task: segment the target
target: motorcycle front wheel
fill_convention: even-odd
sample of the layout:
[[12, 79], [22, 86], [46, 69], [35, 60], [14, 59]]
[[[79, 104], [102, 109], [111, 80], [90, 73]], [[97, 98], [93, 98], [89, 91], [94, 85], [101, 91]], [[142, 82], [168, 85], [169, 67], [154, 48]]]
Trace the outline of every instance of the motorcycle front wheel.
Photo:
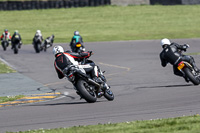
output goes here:
[[88, 103], [92, 103], [96, 102], [97, 98], [96, 93], [92, 90], [91, 89], [87, 82], [83, 80], [79, 79], [81, 80], [78, 80], [77, 84], [76, 82], [76, 87], [82, 98], [84, 98]]
[[114, 100], [114, 96], [113, 92], [109, 89], [106, 89], [104, 93], [104, 97], [109, 101], [113, 101]]
[[4, 43], [2, 43], [3, 50], [6, 51], [6, 44]]
[[182, 71], [184, 71], [187, 78], [189, 78], [190, 81], [195, 85], [199, 85], [199, 81], [198, 78], [195, 77], [195, 75], [193, 75], [192, 71], [188, 68], [186, 68]]
[[40, 44], [34, 44], [35, 51], [36, 53], [40, 53]]
[[14, 54], [17, 54], [18, 52], [18, 47], [17, 46], [19, 45], [14, 45], [13, 51], [14, 49]]

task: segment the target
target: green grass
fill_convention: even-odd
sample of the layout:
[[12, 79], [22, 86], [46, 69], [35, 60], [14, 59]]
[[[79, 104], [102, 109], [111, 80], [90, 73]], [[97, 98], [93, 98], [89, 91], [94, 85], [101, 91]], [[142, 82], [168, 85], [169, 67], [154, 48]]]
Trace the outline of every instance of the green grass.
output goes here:
[[3, 73], [8, 73], [17, 72], [2, 62], [0, 60], [0, 74]]
[[102, 41], [125, 40], [133, 40], [160, 39], [165, 37], [170, 39], [175, 38], [200, 38], [200, 19], [199, 15], [200, 9], [200, 5], [186, 5], [166, 6], [158, 5], [154, 6], [146, 5], [141, 6], [129, 6], [125, 7], [121, 6], [108, 6], [92, 7], [59, 9], [37, 10], [13, 11], [0, 11], [1, 28], [2, 32], [6, 27], [12, 34], [16, 28], [18, 29], [22, 36], [24, 43], [28, 44], [32, 44], [32, 39], [37, 29], [39, 29], [42, 31], [44, 38], [51, 35], [51, 34], [55, 34], [55, 42], [65, 43], [70, 41], [74, 31], [78, 29], [85, 42]]
[[[36, 130], [21, 132], [19, 133], [199, 133], [200, 129], [200, 118], [199, 114], [194, 116], [180, 117], [176, 118], [160, 119], [155, 120], [137, 121], [123, 123], [111, 124], [104, 124], [85, 126], [72, 127], [68, 128], [63, 128], [44, 130], [45, 129]], [[11, 132], [6, 132], [9, 133]]]
[[0, 103], [2, 103], [16, 100], [21, 98], [25, 96], [23, 95], [19, 95], [17, 96], [8, 96], [0, 97]]

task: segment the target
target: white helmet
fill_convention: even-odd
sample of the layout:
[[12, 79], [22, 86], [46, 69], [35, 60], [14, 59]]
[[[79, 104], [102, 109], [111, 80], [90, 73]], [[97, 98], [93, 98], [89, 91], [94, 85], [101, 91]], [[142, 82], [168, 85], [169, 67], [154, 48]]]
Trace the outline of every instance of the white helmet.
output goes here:
[[169, 40], [170, 39], [165, 38], [161, 40], [161, 46], [166, 45], [164, 44], [169, 45], [171, 44]]
[[55, 46], [53, 49], [53, 54], [55, 55], [59, 53], [63, 53], [64, 51], [63, 47], [59, 46]]
[[39, 30], [37, 30], [36, 33], [41, 33], [41, 31]]
[[76, 31], [75, 30], [74, 35], [79, 35], [79, 31]]

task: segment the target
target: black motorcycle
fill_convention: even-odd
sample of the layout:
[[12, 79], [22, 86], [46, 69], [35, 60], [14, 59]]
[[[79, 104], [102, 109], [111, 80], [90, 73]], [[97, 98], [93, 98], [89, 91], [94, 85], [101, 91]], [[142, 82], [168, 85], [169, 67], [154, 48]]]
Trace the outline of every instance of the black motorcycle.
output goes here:
[[34, 38], [34, 45], [33, 43], [35, 51], [36, 53], [40, 53], [41, 49], [42, 42], [42, 38], [39, 36], [38, 36]]
[[6, 51], [6, 50], [9, 45], [9, 40], [3, 40], [2, 43], [3, 50]]
[[18, 39], [16, 37], [12, 43], [12, 48], [14, 52], [14, 54], [18, 54], [18, 51], [21, 46], [21, 41]]
[[85, 73], [81, 71], [82, 70], [74, 66], [70, 66], [64, 70], [66, 74], [66, 76], [70, 82], [74, 85], [75, 89], [76, 90], [78, 95], [80, 95], [80, 97], [84, 99], [89, 103], [93, 103], [97, 101], [97, 98], [99, 98], [103, 96], [108, 100], [110, 101], [114, 100], [114, 95], [112, 91], [110, 90], [110, 86], [107, 85], [105, 76], [104, 75], [102, 71], [101, 71], [99, 67], [97, 67], [98, 71], [98, 78], [103, 82], [101, 83], [97, 83], [96, 81], [92, 80], [91, 76], [89, 74], [85, 74]]

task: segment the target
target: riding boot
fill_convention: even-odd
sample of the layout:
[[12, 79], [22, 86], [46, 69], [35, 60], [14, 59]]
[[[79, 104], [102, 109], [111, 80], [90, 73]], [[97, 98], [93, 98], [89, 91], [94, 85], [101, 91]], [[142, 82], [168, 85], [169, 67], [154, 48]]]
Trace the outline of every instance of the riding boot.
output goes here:
[[200, 73], [200, 69], [196, 66], [195, 62], [191, 63], [191, 64], [196, 72], [199, 73]]

